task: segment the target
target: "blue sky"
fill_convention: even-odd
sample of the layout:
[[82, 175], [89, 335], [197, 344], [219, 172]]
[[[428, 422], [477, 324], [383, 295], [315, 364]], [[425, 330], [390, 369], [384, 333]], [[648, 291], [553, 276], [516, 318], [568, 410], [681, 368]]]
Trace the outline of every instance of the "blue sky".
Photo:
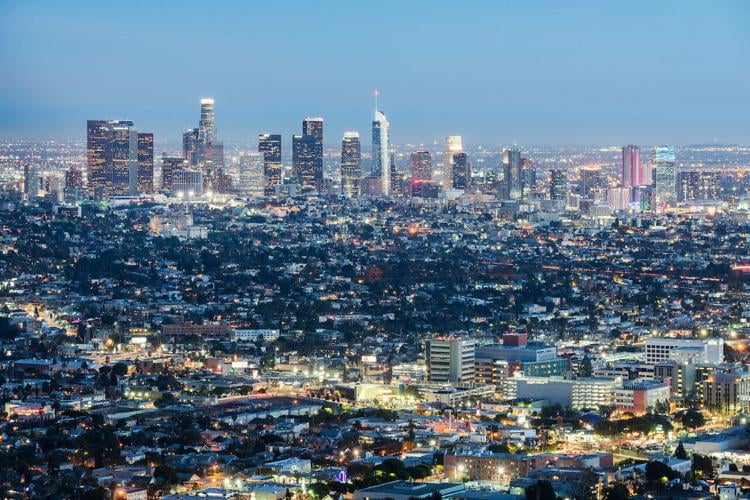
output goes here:
[[83, 139], [86, 118], [130, 118], [143, 130], [154, 130], [157, 140], [177, 141], [183, 130], [197, 123], [200, 96], [215, 97], [220, 137], [227, 141], [254, 140], [259, 132], [299, 133], [304, 115], [322, 115], [326, 120], [326, 143], [335, 143], [346, 129], [359, 130], [368, 143], [373, 88], [381, 89], [381, 107], [389, 116], [394, 141], [430, 143], [447, 134], [462, 134], [466, 143], [585, 144], [733, 142], [750, 143], [750, 1], [544, 1], [338, 0], [215, 2], [129, 0], [125, 2], [0, 0], [0, 137]]

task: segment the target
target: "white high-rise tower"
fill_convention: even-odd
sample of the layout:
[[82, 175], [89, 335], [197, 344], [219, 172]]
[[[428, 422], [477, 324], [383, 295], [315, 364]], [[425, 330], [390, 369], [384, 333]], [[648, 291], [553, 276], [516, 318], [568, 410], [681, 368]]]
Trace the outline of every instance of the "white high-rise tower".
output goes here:
[[383, 196], [389, 196], [391, 181], [389, 159], [389, 124], [385, 114], [377, 109], [377, 100], [378, 92], [376, 89], [375, 94], [375, 100], [376, 106], [374, 119], [372, 123], [372, 175], [380, 177], [381, 181], [381, 190]]
[[454, 154], [463, 152], [462, 143], [462, 137], [458, 135], [445, 136], [445, 145], [443, 163], [443, 178], [442, 176], [443, 189], [447, 190], [453, 188], [453, 156]]

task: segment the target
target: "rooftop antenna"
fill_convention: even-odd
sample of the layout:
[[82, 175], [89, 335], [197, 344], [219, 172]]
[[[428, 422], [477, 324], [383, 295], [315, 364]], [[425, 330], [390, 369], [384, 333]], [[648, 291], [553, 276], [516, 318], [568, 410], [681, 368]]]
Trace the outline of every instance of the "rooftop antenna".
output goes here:
[[375, 112], [377, 113], [378, 109], [378, 99], [379, 91], [378, 89], [374, 89], [375, 108]]

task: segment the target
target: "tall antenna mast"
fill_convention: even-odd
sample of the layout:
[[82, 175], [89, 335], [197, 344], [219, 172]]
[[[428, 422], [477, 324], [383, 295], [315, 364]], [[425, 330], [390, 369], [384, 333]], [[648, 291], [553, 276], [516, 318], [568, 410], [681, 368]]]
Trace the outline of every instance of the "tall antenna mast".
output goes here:
[[379, 93], [378, 89], [374, 89], [375, 108], [375, 112], [377, 113], [378, 109], [378, 97]]

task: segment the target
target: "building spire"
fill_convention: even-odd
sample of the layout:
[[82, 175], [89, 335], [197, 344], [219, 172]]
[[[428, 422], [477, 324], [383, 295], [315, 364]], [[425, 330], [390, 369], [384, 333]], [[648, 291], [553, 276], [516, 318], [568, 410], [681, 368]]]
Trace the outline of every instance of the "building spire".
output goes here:
[[374, 89], [375, 110], [376, 115], [378, 111], [378, 99], [379, 91], [378, 89]]

